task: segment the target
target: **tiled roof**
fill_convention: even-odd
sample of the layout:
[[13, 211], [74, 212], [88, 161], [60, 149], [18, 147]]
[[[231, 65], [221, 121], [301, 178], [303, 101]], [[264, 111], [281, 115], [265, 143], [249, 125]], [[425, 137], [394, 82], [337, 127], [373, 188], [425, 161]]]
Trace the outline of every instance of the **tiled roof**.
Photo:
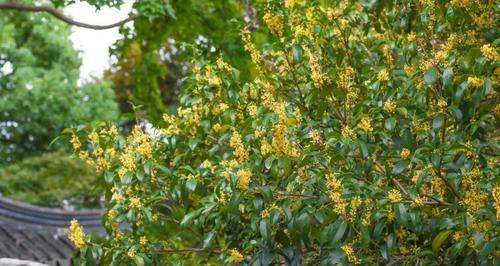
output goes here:
[[70, 265], [73, 251], [73, 246], [68, 240], [65, 231], [69, 226], [71, 220], [75, 218], [83, 225], [87, 233], [98, 233], [103, 231], [100, 225], [101, 210], [75, 211], [68, 211], [57, 209], [44, 208], [18, 202], [6, 198], [0, 197], [0, 258], [12, 258], [35, 261], [51, 265]]

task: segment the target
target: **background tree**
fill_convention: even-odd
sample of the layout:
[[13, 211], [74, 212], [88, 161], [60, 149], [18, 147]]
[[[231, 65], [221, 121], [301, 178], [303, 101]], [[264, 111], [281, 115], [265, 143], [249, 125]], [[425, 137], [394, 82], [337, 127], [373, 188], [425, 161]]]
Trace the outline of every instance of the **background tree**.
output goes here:
[[79, 159], [71, 158], [65, 141], [50, 144], [66, 128], [102, 120], [118, 122], [119, 110], [109, 83], [98, 79], [78, 87], [80, 61], [78, 51], [74, 49], [70, 40], [70, 27], [48, 14], [38, 14], [9, 11], [1, 11], [0, 20], [0, 192], [1, 195], [43, 206], [79, 208], [99, 206], [102, 192], [98, 185], [96, 172]]
[[80, 59], [69, 38], [70, 27], [47, 14], [39, 14], [12, 12], [2, 12], [0, 19], [0, 157], [4, 158], [1, 163], [6, 163], [27, 156], [39, 154], [49, 149], [49, 143], [61, 133], [62, 129], [83, 123], [99, 120], [110, 120], [117, 121], [118, 115], [117, 105], [114, 100], [114, 95], [108, 83], [98, 81], [78, 87], [77, 82], [79, 75]]
[[114, 82], [113, 87], [118, 95], [126, 96], [121, 103], [122, 111], [132, 111], [129, 102], [144, 106], [147, 119], [153, 122], [158, 122], [161, 118], [163, 113], [169, 112], [168, 107], [176, 107], [180, 84], [191, 64], [190, 59], [193, 54], [192, 50], [188, 46], [195, 45], [200, 53], [207, 57], [214, 58], [221, 56], [233, 63], [241, 69], [244, 80], [249, 77], [249, 58], [244, 52], [242, 43], [234, 26], [247, 12], [248, 6], [239, 1], [209, 1], [189, 0], [187, 1], [167, 1], [165, 5], [160, 5], [158, 1], [138, 1], [134, 3], [133, 10], [138, 16], [134, 21], [133, 28], [126, 26], [121, 30], [124, 38], [117, 43], [113, 50], [113, 55], [117, 56], [118, 62], [108, 71], [106, 76]]

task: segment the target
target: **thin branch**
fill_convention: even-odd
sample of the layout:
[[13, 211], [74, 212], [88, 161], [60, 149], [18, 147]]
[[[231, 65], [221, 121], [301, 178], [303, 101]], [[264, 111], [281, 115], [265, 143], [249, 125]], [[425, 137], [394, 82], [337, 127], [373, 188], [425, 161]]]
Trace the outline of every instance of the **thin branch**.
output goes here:
[[13, 10], [29, 12], [45, 12], [50, 14], [60, 20], [68, 24], [73, 25], [79, 27], [91, 29], [96, 30], [103, 30], [121, 26], [127, 23], [136, 19], [139, 15], [132, 15], [125, 19], [112, 24], [106, 25], [94, 25], [76, 21], [62, 13], [54, 7], [46, 5], [42, 5], [38, 6], [19, 3], [11, 2], [4, 2], [0, 4], [0, 10]]

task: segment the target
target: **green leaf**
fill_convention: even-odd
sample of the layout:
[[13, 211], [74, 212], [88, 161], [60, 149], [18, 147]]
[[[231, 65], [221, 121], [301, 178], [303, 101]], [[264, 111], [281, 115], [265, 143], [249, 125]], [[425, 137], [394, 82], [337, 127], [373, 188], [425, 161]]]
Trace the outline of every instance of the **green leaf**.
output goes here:
[[185, 215], [184, 216], [180, 223], [180, 225], [184, 227], [188, 225], [189, 222], [200, 214], [200, 211], [198, 210], [191, 212]]
[[193, 138], [189, 140], [188, 143], [190, 149], [193, 150], [195, 149], [198, 143], [198, 140], [195, 138]]
[[449, 108], [453, 115], [453, 116], [458, 123], [460, 123], [462, 120], [463, 116], [461, 110], [459, 109], [455, 106], [450, 106]]
[[434, 239], [432, 242], [432, 251], [435, 253], [437, 253], [442, 245], [447, 239], [448, 238], [452, 231], [450, 230], [447, 230], [440, 232]]
[[140, 170], [139, 169], [136, 173], [136, 176], [139, 181], [143, 181], [145, 176], [144, 172]]
[[165, 8], [169, 16], [173, 18], [173, 19], [177, 19], [176, 14], [175, 16], [175, 12], [173, 8], [170, 0], [167, 0], [165, 4]]
[[370, 237], [369, 230], [364, 226], [362, 226], [361, 229], [361, 246], [367, 248], [370, 242]]
[[392, 131], [395, 127], [396, 123], [396, 119], [392, 117], [387, 119], [386, 119], [384, 124], [385, 128], [389, 131]]
[[424, 80], [428, 85], [432, 85], [436, 83], [437, 82], [438, 74], [439, 74], [437, 69], [435, 68], [430, 68], [424, 75]]
[[111, 183], [113, 181], [114, 177], [114, 173], [112, 172], [106, 171], [104, 174], [105, 182], [107, 183]]
[[269, 230], [268, 221], [264, 219], [260, 221], [260, 223], [259, 230], [261, 235], [264, 239], [268, 239], [269, 237]]
[[216, 231], [210, 231], [204, 238], [203, 244], [203, 248], [209, 248], [211, 245], [213, 241], [214, 237], [216, 233]]
[[293, 55], [294, 63], [297, 64], [301, 62], [302, 60], [303, 51], [302, 47], [298, 44], [297, 44], [293, 46]]
[[445, 118], [443, 114], [438, 115], [433, 121], [432, 126], [432, 128], [435, 130], [437, 130], [441, 128], [444, 124], [444, 118]]
[[191, 179], [186, 182], [186, 189], [191, 192], [195, 190], [197, 185], [197, 181], [195, 179]]
[[333, 239], [333, 243], [337, 243], [343, 237], [345, 232], [347, 228], [347, 224], [343, 221], [341, 221], [341, 222], [338, 229], [335, 234], [334, 238]]
[[134, 262], [137, 266], [141, 266], [145, 265], [143, 257], [136, 255], [133, 260], [134, 260]]
[[270, 169], [271, 168], [273, 163], [275, 159], [273, 155], [272, 155], [266, 159], [264, 163], [264, 164], [266, 168], [266, 169]]
[[408, 159], [403, 161], [400, 161], [394, 165], [393, 170], [392, 168], [392, 173], [393, 175], [397, 175], [403, 172], [407, 167], [409, 163]]
[[147, 161], [144, 165], [144, 172], [149, 175], [150, 173], [151, 175], [151, 170], [153, 167], [153, 163], [151, 161]]

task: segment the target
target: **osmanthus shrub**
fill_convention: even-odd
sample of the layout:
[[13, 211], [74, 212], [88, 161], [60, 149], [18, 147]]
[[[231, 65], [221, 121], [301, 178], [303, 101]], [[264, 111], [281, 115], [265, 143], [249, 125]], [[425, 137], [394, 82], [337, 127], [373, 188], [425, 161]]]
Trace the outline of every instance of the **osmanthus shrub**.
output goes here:
[[185, 86], [177, 114], [164, 116], [164, 125], [154, 134], [147, 134], [138, 127], [127, 137], [118, 136], [115, 127], [76, 131], [72, 141], [81, 157], [101, 170], [108, 185], [108, 212], [102, 219], [109, 235], [105, 239], [91, 240], [75, 222], [72, 237], [80, 250], [80, 263], [93, 264], [97, 258], [103, 265], [148, 264], [210, 264], [289, 265], [378, 264], [437, 265], [450, 264], [485, 265], [498, 263], [500, 196], [498, 161], [498, 118], [500, 111], [498, 92], [499, 67], [498, 40], [499, 6], [492, 1], [289, 1], [257, 4], [264, 28], [259, 34], [269, 34], [271, 41], [258, 45], [252, 42], [255, 32], [242, 29], [242, 38], [253, 61], [256, 75], [251, 83], [239, 83], [238, 72], [221, 59], [215, 62], [197, 61]]

